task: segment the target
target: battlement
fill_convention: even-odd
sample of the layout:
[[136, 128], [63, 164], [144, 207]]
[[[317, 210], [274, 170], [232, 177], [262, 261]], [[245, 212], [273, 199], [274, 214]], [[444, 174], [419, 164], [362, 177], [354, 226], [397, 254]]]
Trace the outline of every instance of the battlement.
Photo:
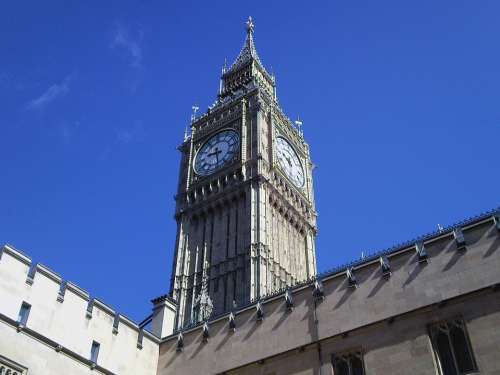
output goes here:
[[[2, 336], [6, 330], [6, 335], [23, 335], [39, 342], [72, 359], [88, 370], [96, 370], [106, 374], [156, 374], [159, 338], [151, 333], [75, 284], [65, 280], [58, 274], [45, 265], [33, 263], [30, 257], [10, 245], [5, 245], [0, 251], [0, 320], [2, 324]], [[9, 358], [23, 359], [23, 349], [19, 341], [14, 345], [6, 346], [7, 342], [2, 338], [0, 345], [0, 353]], [[30, 305], [26, 324], [22, 323], [19, 314], [23, 303]], [[99, 352], [97, 361], [91, 361], [91, 349], [94, 342], [99, 344]], [[55, 364], [45, 359], [47, 367], [41, 367], [39, 373], [57, 373], [48, 369]]]

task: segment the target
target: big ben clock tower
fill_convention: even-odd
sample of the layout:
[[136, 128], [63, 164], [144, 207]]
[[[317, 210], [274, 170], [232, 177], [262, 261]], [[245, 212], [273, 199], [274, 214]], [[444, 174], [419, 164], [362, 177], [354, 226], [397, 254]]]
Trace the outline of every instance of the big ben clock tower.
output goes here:
[[223, 69], [220, 89], [216, 102], [202, 115], [192, 120], [191, 131], [179, 148], [182, 154], [176, 203], [177, 238], [170, 294], [178, 302], [177, 328], [206, 319], [211, 315], [219, 314], [285, 287], [310, 278], [316, 274], [315, 244], [316, 218], [312, 179], [312, 165], [308, 146], [303, 137], [302, 131], [285, 116], [277, 101], [275, 79], [266, 70], [258, 57], [253, 38], [254, 24], [249, 17], [245, 44], [232, 66]]

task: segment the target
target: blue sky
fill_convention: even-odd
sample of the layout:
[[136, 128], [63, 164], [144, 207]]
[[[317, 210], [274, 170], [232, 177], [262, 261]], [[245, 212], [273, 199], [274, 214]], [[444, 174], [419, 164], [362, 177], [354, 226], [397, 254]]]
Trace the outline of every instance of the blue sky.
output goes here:
[[173, 215], [179, 156], [177, 149], [194, 103], [204, 109], [215, 100], [220, 70], [226, 56], [231, 63], [244, 43], [244, 23], [249, 14], [255, 19], [255, 40], [262, 62], [277, 75], [279, 101], [290, 118], [301, 117], [316, 165], [315, 184], [319, 216], [318, 267], [320, 271], [392, 245], [498, 205], [500, 117], [500, 22], [500, 2], [495, 0], [471, 1], [453, 0], [408, 2], [385, 0], [375, 1], [287, 2], [93, 1], [5, 2], [0, 13], [0, 133], [2, 156], [0, 163], [0, 243], [10, 243], [138, 321], [149, 313], [150, 299], [168, 291], [175, 234]]

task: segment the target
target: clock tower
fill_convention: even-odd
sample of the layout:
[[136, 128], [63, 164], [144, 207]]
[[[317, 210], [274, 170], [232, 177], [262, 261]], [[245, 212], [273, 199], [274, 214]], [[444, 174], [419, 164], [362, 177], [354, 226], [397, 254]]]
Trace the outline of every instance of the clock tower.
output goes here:
[[253, 38], [254, 26], [251, 17], [246, 24], [247, 34], [243, 48], [233, 64], [223, 68], [218, 96], [214, 104], [201, 116], [192, 118], [190, 135], [186, 133], [184, 141], [180, 146], [181, 158], [175, 217], [177, 222], [177, 235], [170, 294], [178, 302], [177, 328], [220, 314], [286, 287], [311, 278], [316, 275], [315, 237], [317, 232], [312, 173], [313, 165], [310, 158], [309, 145], [305, 142], [300, 125], [293, 124], [280, 108], [277, 98], [275, 78], [266, 71], [257, 54]]

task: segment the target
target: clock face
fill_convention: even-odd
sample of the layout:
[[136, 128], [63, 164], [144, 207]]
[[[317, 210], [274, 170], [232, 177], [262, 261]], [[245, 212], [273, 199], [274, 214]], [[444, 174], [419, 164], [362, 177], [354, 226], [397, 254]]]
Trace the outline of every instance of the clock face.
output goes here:
[[203, 144], [203, 145], [196, 154], [194, 166], [195, 172], [200, 175], [208, 175], [213, 173], [232, 160], [238, 151], [239, 149], [239, 136], [236, 131], [227, 129], [220, 132], [215, 135]]
[[297, 154], [290, 144], [285, 138], [281, 137], [277, 137], [276, 144], [276, 150], [278, 161], [281, 168], [285, 173], [290, 180], [298, 187], [303, 187], [305, 181], [303, 169], [299, 158]]

